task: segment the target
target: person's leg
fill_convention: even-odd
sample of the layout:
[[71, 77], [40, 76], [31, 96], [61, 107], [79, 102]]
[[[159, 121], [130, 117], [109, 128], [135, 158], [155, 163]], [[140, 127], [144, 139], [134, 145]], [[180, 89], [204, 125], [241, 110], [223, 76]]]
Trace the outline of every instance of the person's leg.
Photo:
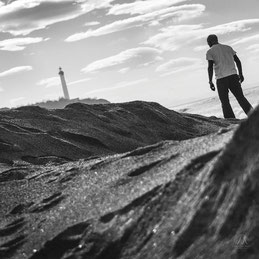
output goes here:
[[245, 97], [242, 90], [241, 85], [239, 81], [238, 75], [234, 75], [232, 76], [231, 77], [230, 84], [229, 88], [233, 94], [244, 111], [247, 115], [253, 108], [252, 106], [249, 102]]
[[235, 116], [229, 101], [228, 90], [228, 86], [229, 82], [228, 78], [217, 79], [217, 88], [220, 101], [221, 101], [224, 118], [235, 118]]

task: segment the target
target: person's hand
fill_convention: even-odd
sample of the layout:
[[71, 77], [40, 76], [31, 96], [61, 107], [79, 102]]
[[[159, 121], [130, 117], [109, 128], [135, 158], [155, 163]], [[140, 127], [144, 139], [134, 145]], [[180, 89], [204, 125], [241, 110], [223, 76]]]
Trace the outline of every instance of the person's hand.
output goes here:
[[215, 87], [213, 83], [214, 82], [209, 82], [210, 86], [210, 89], [213, 91], [215, 91]]
[[241, 75], [239, 75], [239, 80], [241, 84], [244, 80], [244, 77], [241, 73]]

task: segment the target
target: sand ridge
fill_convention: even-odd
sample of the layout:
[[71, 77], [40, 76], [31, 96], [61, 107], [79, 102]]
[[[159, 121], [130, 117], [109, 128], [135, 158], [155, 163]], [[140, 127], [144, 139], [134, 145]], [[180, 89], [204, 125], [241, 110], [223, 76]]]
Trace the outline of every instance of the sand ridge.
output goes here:
[[205, 117], [194, 115], [182, 114], [169, 110], [158, 104], [157, 103], [136, 102], [117, 104], [95, 105], [90, 105], [78, 103], [70, 104], [64, 109], [48, 110], [43, 108], [32, 106], [23, 107], [7, 111], [0, 112], [0, 161], [10, 162], [17, 161], [22, 161], [34, 164], [45, 164], [49, 161], [69, 161], [99, 155], [105, 155], [129, 151], [141, 146], [153, 144], [163, 140], [180, 140], [200, 136], [217, 131], [222, 127], [227, 127], [232, 123], [217, 119], [208, 119]]
[[[167, 130], [171, 128], [169, 123], [174, 122], [174, 130], [181, 133], [181, 127], [185, 126], [185, 132], [194, 132], [183, 139], [162, 140], [121, 153], [100, 155], [96, 157], [86, 157], [67, 162], [50, 160], [47, 164], [25, 163], [2, 163], [0, 178], [1, 201], [0, 220], [0, 258], [31, 258], [35, 259], [78, 258], [96, 258], [100, 259], [131, 258], [257, 258], [259, 243], [258, 230], [258, 143], [259, 109], [255, 110], [247, 121], [228, 121], [194, 115], [177, 113], [163, 108], [156, 104], [138, 102], [120, 105], [125, 109], [132, 109], [129, 116], [141, 117], [141, 109], [155, 109], [159, 111], [152, 115], [153, 122], [163, 113], [163, 120], [168, 120]], [[111, 105], [113, 115], [118, 119], [118, 105]], [[66, 108], [62, 113], [75, 109], [75, 106]], [[97, 107], [99, 111], [108, 107]]]

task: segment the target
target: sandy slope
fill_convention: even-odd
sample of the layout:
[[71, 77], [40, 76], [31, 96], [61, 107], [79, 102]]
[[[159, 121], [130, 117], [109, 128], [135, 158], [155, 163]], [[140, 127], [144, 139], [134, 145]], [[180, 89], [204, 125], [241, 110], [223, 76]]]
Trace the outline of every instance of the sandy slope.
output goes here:
[[[74, 258], [119, 259], [152, 258], [258, 258], [259, 252], [258, 218], [259, 206], [258, 180], [259, 162], [259, 108], [254, 112], [249, 119], [237, 127], [226, 127], [229, 122], [192, 115], [179, 114], [165, 109], [157, 104], [135, 102], [127, 104], [109, 106], [115, 122], [119, 117], [117, 107], [123, 107], [123, 115], [127, 110], [135, 124], [129, 129], [134, 129], [133, 137], [137, 133], [136, 124], [140, 118], [147, 118], [147, 124], [163, 118], [159, 125], [165, 124], [168, 131], [173, 129], [182, 139], [190, 137], [192, 139], [164, 141], [121, 154], [109, 155], [91, 159], [82, 159], [61, 164], [34, 165], [30, 164], [11, 164], [2, 163], [0, 178], [0, 258], [29, 258], [33, 259]], [[63, 111], [55, 111], [64, 114], [73, 112], [78, 107], [69, 107]], [[21, 123], [17, 117], [12, 119], [9, 113], [9, 123]], [[30, 122], [30, 127], [36, 128], [39, 123], [35, 119]], [[156, 116], [148, 117], [150, 110], [157, 111]], [[150, 134], [165, 131], [150, 128]], [[182, 129], [190, 135], [181, 136]], [[94, 110], [95, 117], [102, 107]], [[86, 112], [85, 107], [80, 107], [82, 113]], [[197, 136], [204, 135], [195, 139], [195, 129]], [[28, 122], [30, 117], [26, 112]]]
[[89, 105], [77, 103], [68, 105], [65, 109], [49, 110], [37, 107], [29, 106], [7, 111], [0, 112], [0, 161], [8, 162], [17, 161], [24, 161], [36, 164], [44, 164], [49, 161], [69, 161], [97, 155], [112, 154], [120, 152], [125, 152], [136, 148], [140, 146], [156, 143], [162, 140], [180, 140], [203, 135], [219, 130], [223, 126], [229, 126], [230, 122], [226, 122], [216, 119], [210, 119], [200, 116], [180, 114], [165, 108], [155, 103], [137, 102], [130, 103], [99, 105]]

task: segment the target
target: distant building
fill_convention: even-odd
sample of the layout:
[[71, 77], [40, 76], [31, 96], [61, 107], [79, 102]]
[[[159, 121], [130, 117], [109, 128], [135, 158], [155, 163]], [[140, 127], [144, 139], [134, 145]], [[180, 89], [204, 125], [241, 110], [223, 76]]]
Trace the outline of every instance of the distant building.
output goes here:
[[59, 69], [59, 74], [61, 81], [63, 91], [64, 95], [64, 98], [68, 100], [70, 100], [70, 99], [67, 86], [65, 79], [64, 72], [63, 73], [61, 66]]

